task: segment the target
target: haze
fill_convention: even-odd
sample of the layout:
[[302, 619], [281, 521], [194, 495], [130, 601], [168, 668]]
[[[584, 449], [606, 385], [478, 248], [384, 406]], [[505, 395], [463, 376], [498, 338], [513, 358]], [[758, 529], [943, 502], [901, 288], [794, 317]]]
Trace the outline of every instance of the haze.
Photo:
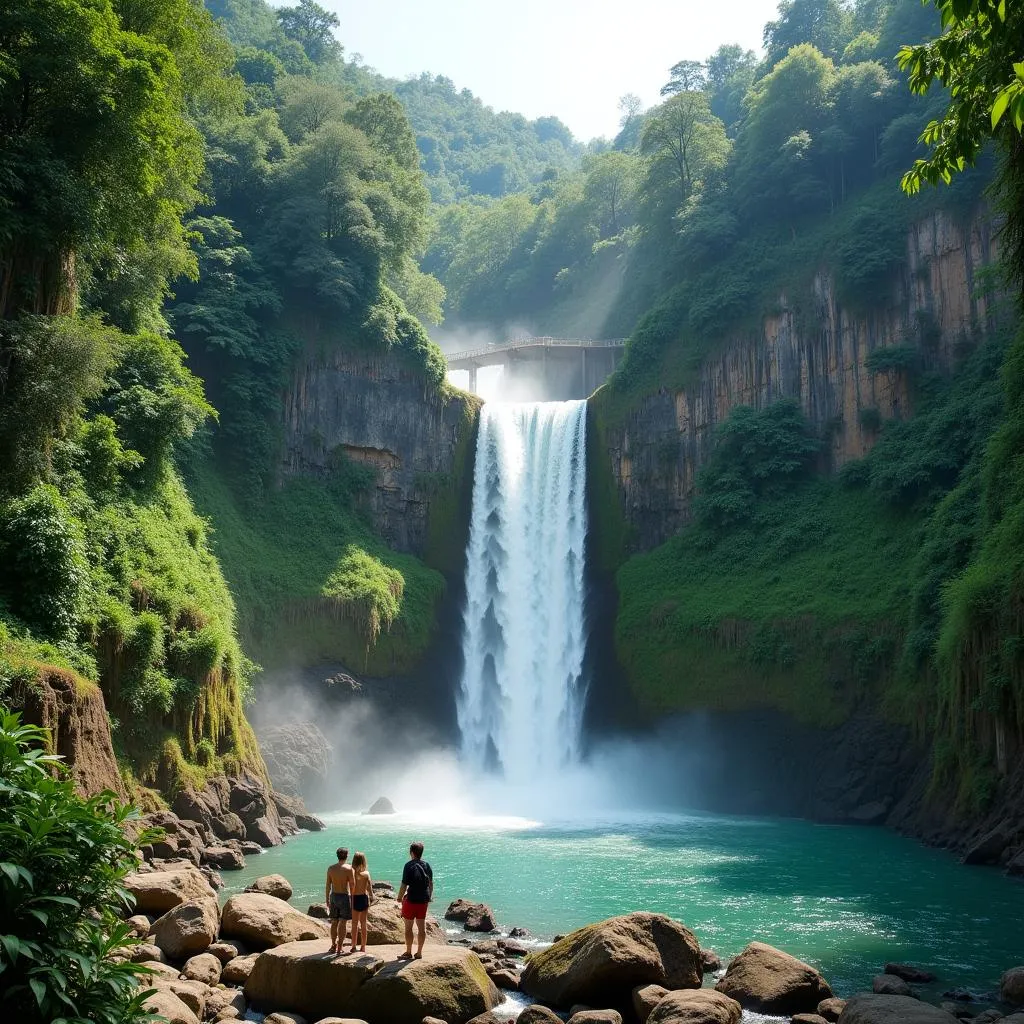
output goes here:
[[720, 45], [733, 42], [760, 51], [763, 24], [776, 16], [777, 0], [736, 0], [730, 3], [709, 3], [704, 0], [635, 0], [626, 6], [611, 0], [524, 0], [512, 5], [446, 0], [425, 4], [420, 0], [393, 0], [385, 4], [356, 3], [351, 0], [323, 0], [340, 18], [339, 36], [349, 58], [356, 53], [382, 74], [402, 78], [425, 71], [450, 77], [459, 88], [468, 88], [494, 109], [516, 111], [530, 118], [558, 115], [580, 140], [615, 135], [618, 123], [617, 99], [625, 93], [637, 93], [647, 106], [655, 103], [670, 66], [682, 59], [704, 60]]

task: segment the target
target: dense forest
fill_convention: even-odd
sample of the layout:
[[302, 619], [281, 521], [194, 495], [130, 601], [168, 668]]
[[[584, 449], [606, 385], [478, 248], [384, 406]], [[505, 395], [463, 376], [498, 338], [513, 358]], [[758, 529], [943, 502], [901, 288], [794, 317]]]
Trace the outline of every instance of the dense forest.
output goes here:
[[[274, 9], [261, 0], [170, 0], [145, 11], [113, 0], [36, 1], [5, 9], [0, 19], [0, 182], [0, 558], [0, 687], [15, 691], [52, 672], [104, 690], [126, 775], [161, 786], [258, 759], [241, 704], [255, 666], [299, 654], [335, 658], [376, 674], [409, 670], [429, 647], [449, 565], [390, 551], [371, 528], [361, 503], [374, 472], [341, 457], [320, 475], [279, 478], [283, 392], [294, 365], [312, 352], [368, 352], [395, 358], [434, 396], [450, 395], [442, 354], [427, 335], [437, 324], [629, 337], [624, 364], [593, 402], [594, 447], [656, 390], [684, 387], [714, 347], [828, 265], [844, 304], [870, 309], [903, 261], [907, 227], [932, 209], [970, 219], [994, 177], [1008, 209], [1004, 263], [1017, 268], [1014, 162], [978, 128], [980, 102], [947, 130], [953, 54], [899, 48], [935, 37], [942, 26], [935, 8], [912, 0], [785, 0], [764, 33], [764, 55], [725, 45], [703, 62], [683, 60], [667, 71], [662, 102], [648, 110], [626, 95], [616, 138], [579, 143], [559, 120], [495, 112], [442, 76], [390, 81], [343, 50], [344, 25], [312, 0]], [[1022, 730], [1017, 614], [1014, 291], [993, 274], [981, 283], [992, 314], [965, 343], [952, 378], [917, 360], [931, 325], [880, 358], [877, 373], [902, 374], [914, 393], [914, 419], [873, 424], [879, 442], [868, 456], [831, 475], [821, 438], [793, 405], [733, 412], [698, 480], [693, 525], [653, 552], [636, 553], [601, 465], [592, 466], [595, 560], [619, 575], [618, 649], [634, 692], [648, 709], [741, 704], [751, 695], [821, 722], [840, 718], [865, 689], [884, 684], [894, 715], [947, 736], [949, 770], [983, 797], [996, 749]], [[1019, 132], [1019, 97], [1007, 93], [997, 132]], [[740, 643], [720, 643], [722, 622], [745, 621]], [[970, 17], [1015, 22], [975, 4]]]

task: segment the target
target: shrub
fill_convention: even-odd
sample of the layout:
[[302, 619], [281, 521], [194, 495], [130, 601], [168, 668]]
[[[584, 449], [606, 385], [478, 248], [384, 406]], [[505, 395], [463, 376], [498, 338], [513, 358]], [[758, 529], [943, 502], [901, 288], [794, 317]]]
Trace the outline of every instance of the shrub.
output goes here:
[[122, 826], [136, 814], [109, 792], [84, 800], [76, 795], [73, 783], [62, 773], [52, 774], [60, 758], [43, 753], [46, 730], [21, 724], [19, 716], [0, 708], [0, 972], [0, 1018], [25, 1024], [132, 1024], [149, 1019], [141, 1004], [147, 992], [137, 984], [145, 969], [128, 962], [116, 962], [111, 956], [134, 944], [130, 929], [117, 915], [130, 909], [131, 901], [121, 882], [135, 864], [134, 845]]

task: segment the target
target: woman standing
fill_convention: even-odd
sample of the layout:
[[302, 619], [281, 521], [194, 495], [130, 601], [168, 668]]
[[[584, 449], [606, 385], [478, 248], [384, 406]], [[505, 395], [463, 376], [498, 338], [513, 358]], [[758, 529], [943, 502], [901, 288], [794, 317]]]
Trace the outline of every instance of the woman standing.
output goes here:
[[367, 869], [366, 854], [357, 851], [352, 860], [352, 868], [354, 873], [352, 894], [352, 949], [355, 950], [357, 942], [362, 943], [359, 947], [361, 952], [366, 952], [367, 930], [367, 916], [370, 903], [373, 897], [371, 878]]

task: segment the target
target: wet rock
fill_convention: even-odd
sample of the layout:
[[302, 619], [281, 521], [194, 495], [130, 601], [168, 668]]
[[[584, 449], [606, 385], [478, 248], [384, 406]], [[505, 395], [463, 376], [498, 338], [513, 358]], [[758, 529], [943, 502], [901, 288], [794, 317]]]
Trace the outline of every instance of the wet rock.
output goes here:
[[901, 978], [890, 974], [882, 974], [874, 977], [872, 983], [872, 990], [875, 994], [884, 995], [906, 996], [916, 998], [915, 994], [909, 984]]
[[187, 960], [182, 970], [182, 975], [187, 979], [211, 986], [215, 986], [220, 981], [222, 968], [221, 961], [211, 953], [202, 953]]
[[649, 983], [662, 984], [671, 989], [700, 986], [702, 977], [698, 942], [690, 931], [667, 916], [639, 912], [617, 917], [579, 929], [552, 946], [530, 956], [520, 980], [520, 990], [551, 1005], [563, 1006], [579, 1001], [593, 1005], [627, 1005], [634, 987]]
[[263, 1019], [263, 1024], [307, 1024], [306, 1018], [293, 1013], [279, 1011], [268, 1015]]
[[995, 865], [999, 864], [1004, 853], [1010, 844], [1010, 838], [1003, 825], [998, 825], [969, 845], [962, 858], [962, 863], [969, 865]]
[[219, 910], [215, 897], [199, 900], [191, 900], [173, 908], [154, 922], [150, 934], [154, 942], [171, 959], [182, 960], [204, 952], [216, 939], [219, 927]]
[[711, 989], [693, 989], [671, 992], [655, 1006], [647, 1019], [647, 1024], [739, 1024], [743, 1013], [740, 1004], [731, 998]]
[[245, 856], [257, 855], [261, 855], [264, 849], [260, 844], [246, 839], [242, 839], [239, 844], [241, 851]]
[[497, 926], [493, 912], [486, 904], [476, 904], [465, 919], [463, 926], [466, 931], [485, 933], [495, 931]]
[[846, 1000], [836, 997], [832, 997], [821, 1001], [817, 1007], [817, 1013], [827, 1021], [832, 1022], [838, 1021], [840, 1015], [846, 1004]]
[[562, 1019], [550, 1009], [538, 1004], [531, 1004], [522, 1010], [517, 1020], [517, 1024], [563, 1024]]
[[202, 862], [222, 870], [242, 870], [245, 866], [245, 859], [240, 850], [225, 846], [211, 846], [204, 850], [202, 856]]
[[632, 1004], [634, 1012], [639, 1020], [640, 1024], [645, 1024], [650, 1014], [658, 1003], [668, 994], [669, 990], [662, 985], [648, 984], [634, 987], [632, 994]]
[[1019, 1006], [1024, 1005], [1024, 965], [1008, 969], [1002, 976], [1000, 984], [1000, 996], [1003, 1001], [1013, 1006]]
[[376, 815], [392, 814], [396, 813], [395, 809], [391, 801], [387, 798], [382, 796], [377, 799], [366, 812], [367, 814]]
[[507, 955], [517, 957], [524, 957], [530, 952], [530, 948], [514, 940], [508, 939], [498, 939], [497, 944], [498, 948]]
[[929, 971], [911, 965], [899, 963], [885, 963], [884, 973], [898, 977], [909, 983], [926, 984], [936, 981], [936, 975]]
[[618, 1011], [611, 1009], [589, 1009], [580, 1011], [570, 1016], [568, 1024], [622, 1024], [622, 1016]]
[[310, 904], [307, 910], [307, 915], [316, 919], [325, 920], [329, 920], [329, 909], [326, 903]]
[[519, 976], [516, 971], [503, 968], [492, 970], [488, 970], [487, 973], [492, 982], [501, 989], [515, 991], [519, 991]]
[[273, 874], [259, 877], [243, 890], [249, 892], [263, 893], [286, 901], [290, 899], [293, 893], [292, 885], [281, 874]]
[[124, 886], [135, 899], [137, 911], [162, 915], [176, 906], [191, 900], [216, 899], [216, 893], [199, 871], [192, 867], [170, 871], [137, 872], [126, 876]]
[[211, 819], [211, 830], [216, 837], [222, 840], [233, 840], [242, 841], [246, 839], [246, 828], [244, 823], [238, 815], [230, 811], [225, 811]]
[[839, 1024], [953, 1024], [957, 1019], [941, 1008], [904, 996], [867, 994], [853, 997], [847, 1003], [839, 1019]]
[[234, 985], [244, 985], [250, 974], [257, 959], [260, 954], [254, 953], [236, 957], [225, 964], [220, 978], [224, 983]]
[[847, 819], [851, 824], [872, 825], [880, 825], [885, 823], [891, 806], [889, 800], [875, 800], [860, 805], [847, 813]]
[[965, 987], [960, 986], [942, 993], [942, 998], [951, 1000], [957, 1002], [973, 1002], [975, 998], [972, 992]]
[[260, 948], [303, 940], [328, 937], [329, 929], [325, 923], [309, 917], [278, 898], [260, 893], [241, 893], [229, 898], [221, 912], [221, 935], [229, 937], [239, 938], [253, 947]]
[[819, 972], [809, 965], [784, 952], [764, 943], [755, 942], [748, 945], [743, 952], [729, 963], [726, 973], [716, 986], [717, 991], [733, 998], [746, 1009], [770, 1015], [790, 1015], [803, 1012], [815, 1012], [820, 1001], [833, 995], [831, 988]]
[[516, 926], [509, 931], [509, 937], [513, 939], [528, 938], [533, 937], [528, 929], [522, 927]]
[[795, 1014], [791, 1019], [791, 1024], [830, 1024], [827, 1020], [816, 1013]]
[[720, 970], [723, 965], [720, 956], [712, 950], [701, 948], [701, 957], [702, 967], [704, 974], [714, 973]]

